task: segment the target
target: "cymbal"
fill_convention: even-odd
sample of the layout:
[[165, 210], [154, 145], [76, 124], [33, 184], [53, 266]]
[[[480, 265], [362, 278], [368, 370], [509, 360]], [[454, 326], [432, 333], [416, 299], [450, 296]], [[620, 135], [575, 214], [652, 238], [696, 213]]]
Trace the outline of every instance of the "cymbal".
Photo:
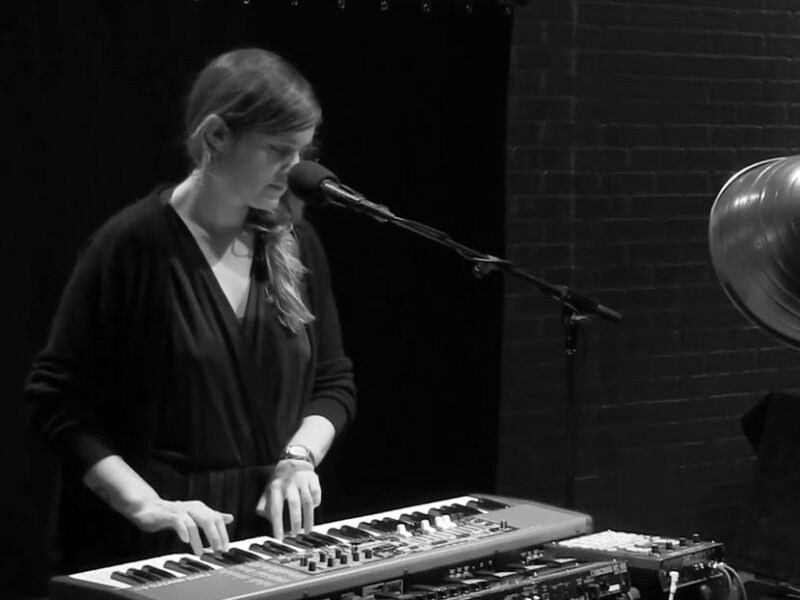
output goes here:
[[800, 155], [770, 159], [748, 166], [731, 177], [720, 191], [712, 207], [709, 224], [709, 243], [712, 262], [721, 285], [735, 306], [752, 322], [771, 335], [792, 346], [800, 348]]

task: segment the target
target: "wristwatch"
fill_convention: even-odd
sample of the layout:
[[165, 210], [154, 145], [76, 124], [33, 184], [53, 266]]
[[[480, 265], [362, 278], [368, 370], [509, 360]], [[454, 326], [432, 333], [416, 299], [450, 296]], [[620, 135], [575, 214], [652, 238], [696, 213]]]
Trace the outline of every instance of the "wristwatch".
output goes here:
[[296, 460], [300, 460], [308, 462], [316, 469], [316, 460], [311, 450], [302, 445], [290, 444], [285, 449], [279, 457], [279, 460], [289, 459]]

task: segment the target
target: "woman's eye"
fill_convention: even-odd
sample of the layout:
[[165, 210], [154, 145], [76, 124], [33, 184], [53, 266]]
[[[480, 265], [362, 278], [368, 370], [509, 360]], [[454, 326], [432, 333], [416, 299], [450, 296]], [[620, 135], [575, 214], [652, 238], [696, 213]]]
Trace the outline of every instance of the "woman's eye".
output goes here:
[[292, 154], [293, 150], [287, 147], [281, 146], [271, 145], [270, 148], [272, 151], [281, 156], [288, 156]]

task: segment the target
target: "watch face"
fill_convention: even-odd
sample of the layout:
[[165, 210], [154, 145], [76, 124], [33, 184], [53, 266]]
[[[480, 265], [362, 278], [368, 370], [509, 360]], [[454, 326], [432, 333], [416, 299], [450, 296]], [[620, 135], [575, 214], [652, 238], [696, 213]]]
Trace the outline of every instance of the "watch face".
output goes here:
[[286, 450], [286, 454], [292, 458], [301, 459], [308, 459], [309, 451], [305, 447], [301, 446], [288, 446]]
[[311, 451], [303, 445], [290, 445], [286, 447], [281, 458], [286, 458], [296, 460], [302, 460], [310, 463], [316, 469], [316, 462]]

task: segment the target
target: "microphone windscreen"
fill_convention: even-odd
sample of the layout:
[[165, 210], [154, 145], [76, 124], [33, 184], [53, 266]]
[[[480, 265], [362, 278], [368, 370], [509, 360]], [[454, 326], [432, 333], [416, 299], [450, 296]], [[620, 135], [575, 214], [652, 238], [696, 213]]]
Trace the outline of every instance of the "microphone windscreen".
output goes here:
[[292, 168], [288, 175], [288, 184], [289, 188], [293, 194], [302, 200], [310, 204], [322, 204], [326, 201], [324, 193], [320, 188], [320, 184], [326, 180], [339, 181], [333, 173], [323, 166], [318, 163], [311, 161], [301, 161]]

